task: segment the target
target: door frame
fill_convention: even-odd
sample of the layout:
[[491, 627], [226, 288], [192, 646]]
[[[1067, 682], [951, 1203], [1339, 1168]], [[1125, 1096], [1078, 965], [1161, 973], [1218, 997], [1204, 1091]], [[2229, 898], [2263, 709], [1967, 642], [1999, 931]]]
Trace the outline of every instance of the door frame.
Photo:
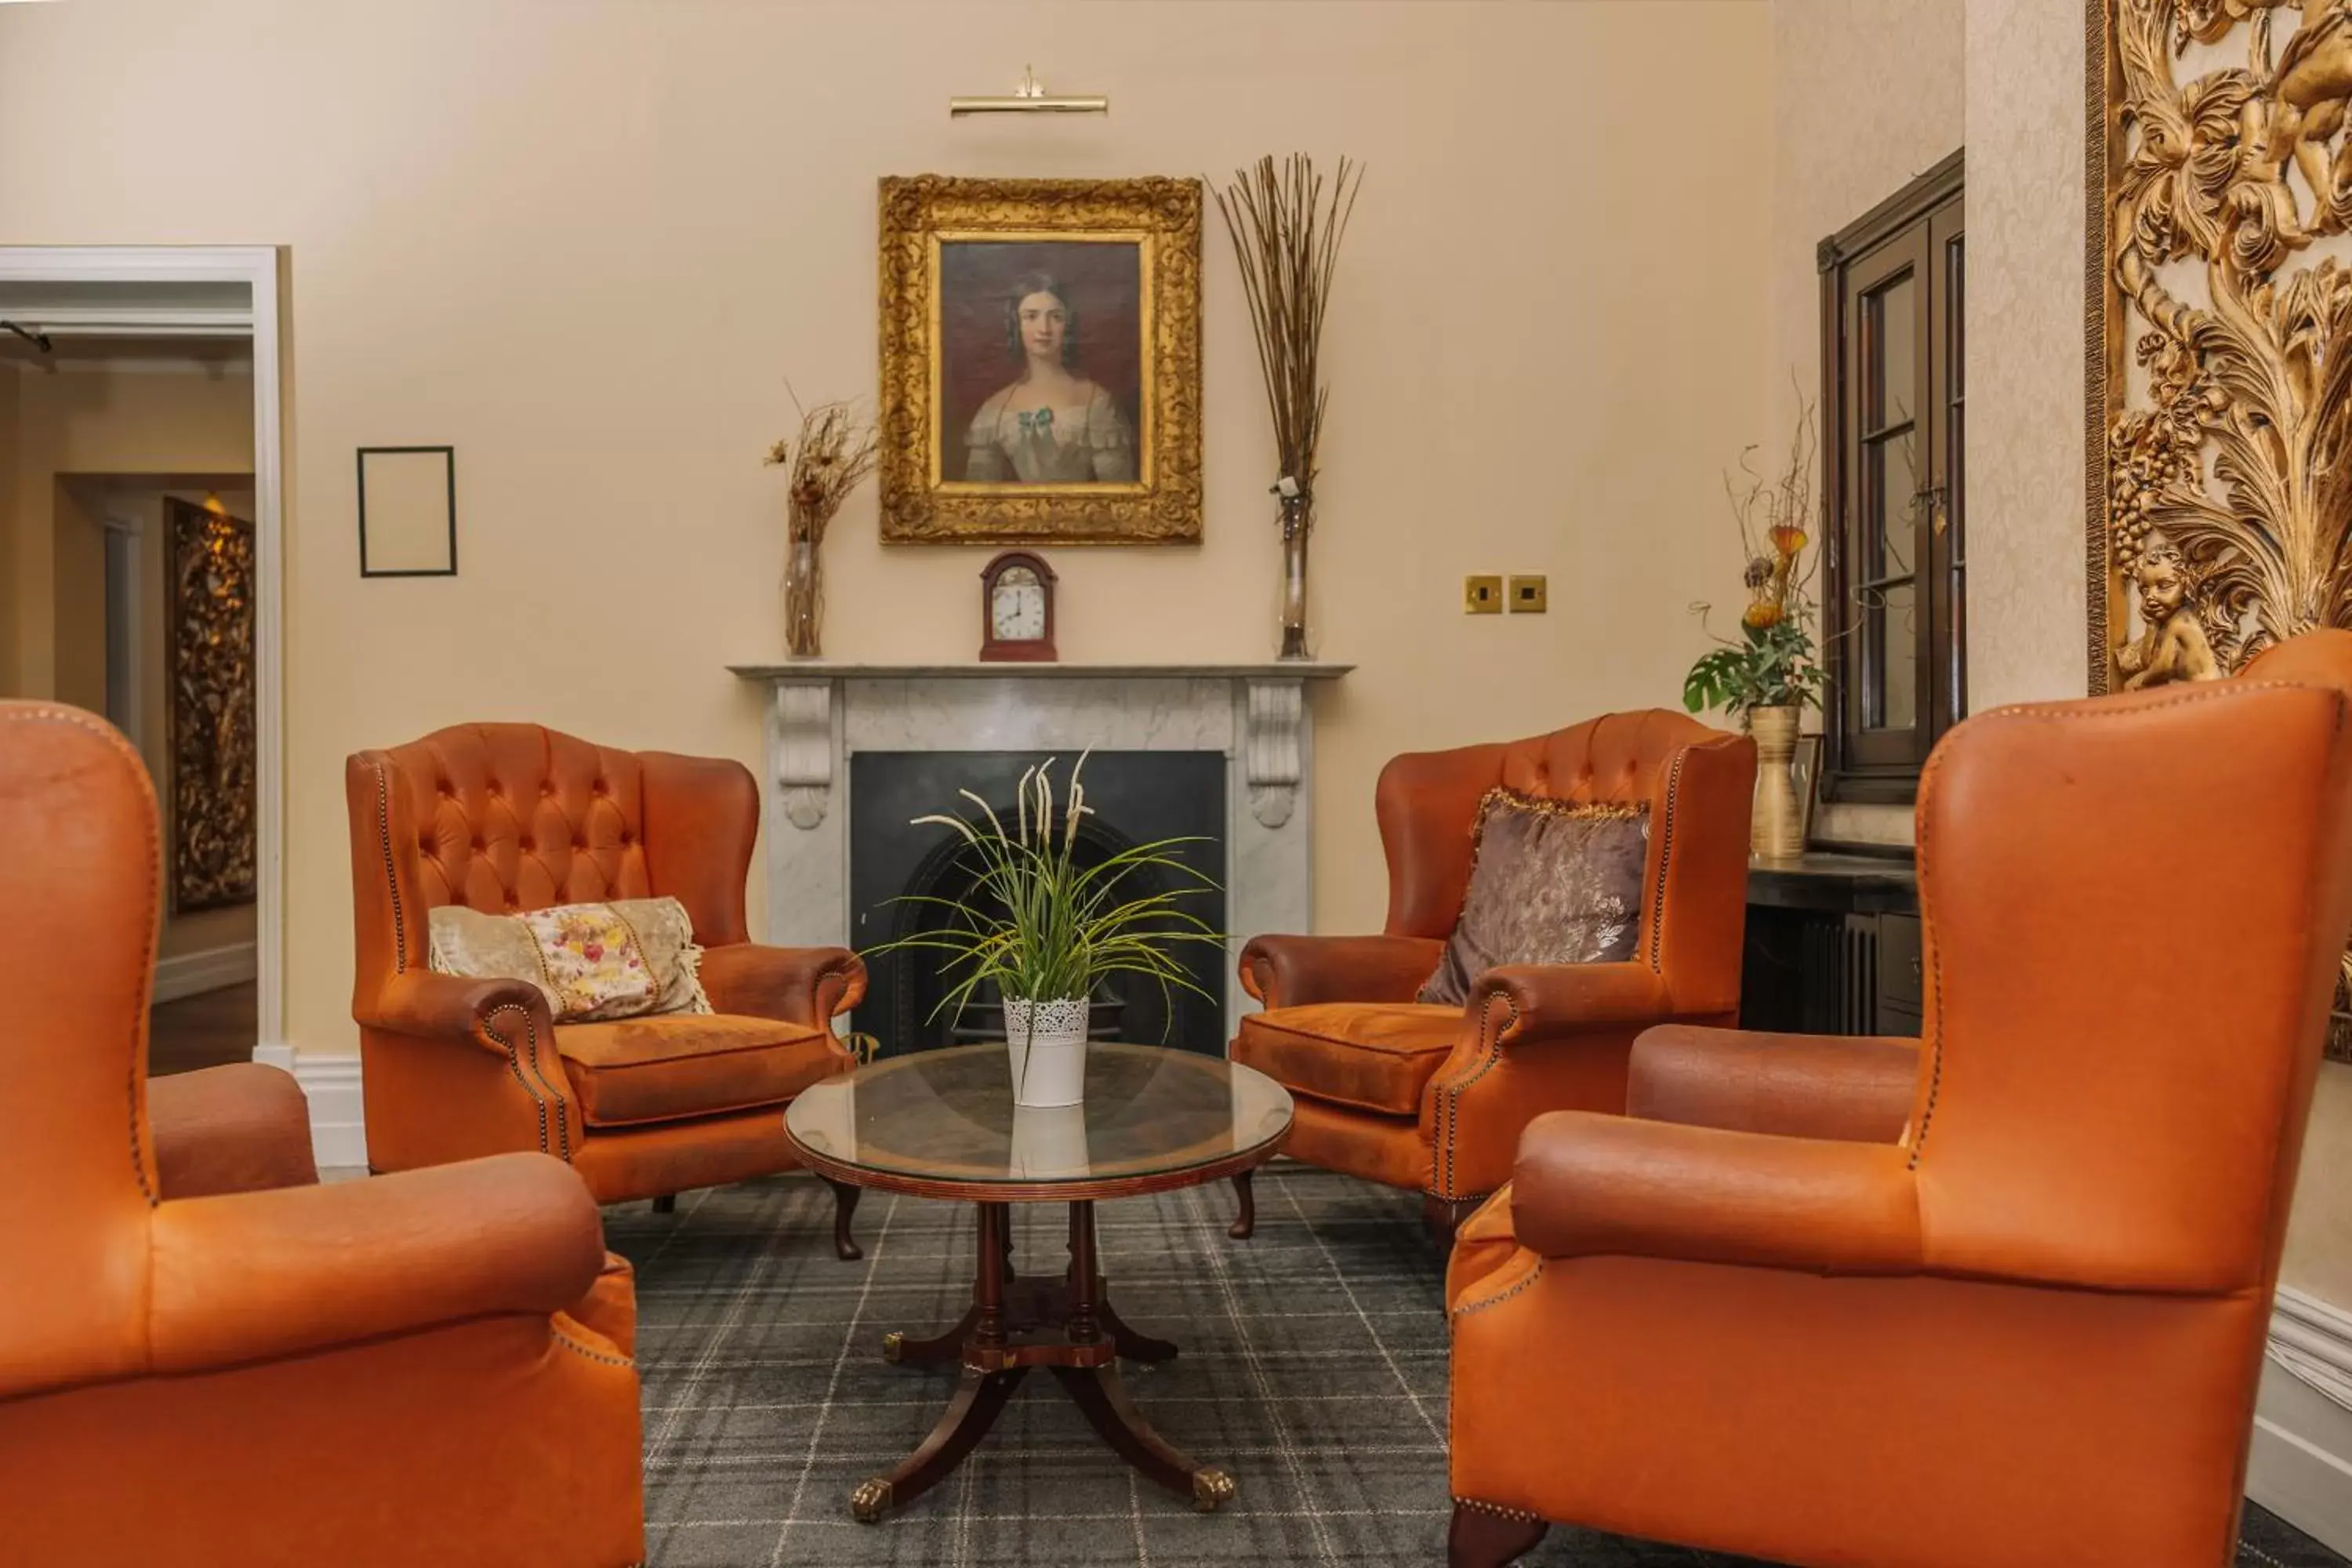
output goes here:
[[132, 306], [77, 325], [117, 333], [249, 335], [253, 359], [255, 531], [257, 581], [255, 604], [257, 772], [256, 874], [257, 1055], [268, 1060], [284, 1052], [284, 720], [285, 480], [282, 248], [266, 246], [47, 247], [0, 245], [0, 282], [244, 283], [250, 289], [250, 319], [239, 322], [231, 311], [165, 305]]

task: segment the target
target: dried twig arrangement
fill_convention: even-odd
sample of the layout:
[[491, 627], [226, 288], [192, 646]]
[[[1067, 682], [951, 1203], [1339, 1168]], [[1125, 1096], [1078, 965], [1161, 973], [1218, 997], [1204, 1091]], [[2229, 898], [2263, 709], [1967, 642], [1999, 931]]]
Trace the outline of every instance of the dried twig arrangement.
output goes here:
[[1293, 153], [1279, 165], [1270, 154], [1235, 175], [1234, 184], [1216, 195], [1237, 259], [1254, 326], [1281, 468], [1276, 489], [1286, 500], [1310, 497], [1328, 390], [1319, 382], [1319, 344], [1339, 250], [1361, 179], [1361, 167], [1342, 157], [1328, 189], [1307, 155]]
[[1767, 481], [1752, 462], [1755, 446], [1743, 450], [1738, 466], [1746, 480], [1744, 488], [1727, 472], [1724, 486], [1742, 537], [1751, 603], [1742, 620], [1752, 626], [1774, 624], [1803, 602], [1815, 562], [1801, 559], [1817, 510], [1812, 488], [1816, 445], [1814, 405], [1801, 395], [1787, 465], [1777, 480]]
[[830, 401], [803, 410], [798, 437], [778, 440], [770, 450], [765, 460], [769, 466], [789, 465], [788, 508], [788, 541], [821, 544], [827, 526], [852, 490], [875, 469], [879, 442], [875, 420], [860, 416], [848, 401]]
[[838, 399], [802, 410], [798, 437], [778, 440], [768, 452], [767, 465], [789, 467], [784, 605], [788, 649], [796, 656], [810, 657], [819, 653], [822, 611], [822, 578], [817, 552], [828, 526], [851, 492], [877, 466], [878, 441], [876, 421]]

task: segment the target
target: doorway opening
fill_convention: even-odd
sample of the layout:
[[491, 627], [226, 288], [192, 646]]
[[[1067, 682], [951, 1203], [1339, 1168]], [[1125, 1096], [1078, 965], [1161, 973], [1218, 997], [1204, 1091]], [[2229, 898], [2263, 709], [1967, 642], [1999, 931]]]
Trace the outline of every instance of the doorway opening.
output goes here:
[[161, 812], [163, 902], [151, 1026], [150, 1072], [162, 1074], [258, 1057], [281, 1058], [279, 677], [281, 521], [277, 253], [270, 249], [0, 247], [0, 696], [67, 702], [101, 715], [121, 731], [149, 767]]

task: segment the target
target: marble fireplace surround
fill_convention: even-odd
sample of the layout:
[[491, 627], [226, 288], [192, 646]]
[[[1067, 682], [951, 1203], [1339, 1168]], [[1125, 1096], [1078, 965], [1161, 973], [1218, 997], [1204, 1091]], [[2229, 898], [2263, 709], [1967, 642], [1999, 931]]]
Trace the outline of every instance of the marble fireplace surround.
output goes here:
[[[784, 945], [849, 944], [850, 926], [848, 758], [856, 752], [1041, 752], [1075, 759], [1082, 750], [1212, 752], [1226, 757], [1226, 916], [1237, 945], [1252, 933], [1311, 931], [1313, 736], [1307, 683], [1339, 679], [1354, 667], [1317, 661], [1149, 666], [1054, 663], [897, 665], [816, 659], [729, 667], [737, 677], [769, 687], [762, 807], [768, 890], [767, 941]], [[1225, 1009], [1228, 1031], [1249, 1002], [1228, 964]]]

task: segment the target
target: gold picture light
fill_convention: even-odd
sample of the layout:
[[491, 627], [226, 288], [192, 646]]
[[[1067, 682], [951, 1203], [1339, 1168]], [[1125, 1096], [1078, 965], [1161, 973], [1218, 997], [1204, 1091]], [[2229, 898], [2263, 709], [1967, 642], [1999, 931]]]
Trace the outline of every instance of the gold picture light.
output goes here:
[[985, 113], [1108, 113], [1108, 99], [1102, 95], [1048, 95], [1029, 67], [1025, 66], [1023, 79], [1012, 96], [952, 97], [950, 100], [950, 117]]

